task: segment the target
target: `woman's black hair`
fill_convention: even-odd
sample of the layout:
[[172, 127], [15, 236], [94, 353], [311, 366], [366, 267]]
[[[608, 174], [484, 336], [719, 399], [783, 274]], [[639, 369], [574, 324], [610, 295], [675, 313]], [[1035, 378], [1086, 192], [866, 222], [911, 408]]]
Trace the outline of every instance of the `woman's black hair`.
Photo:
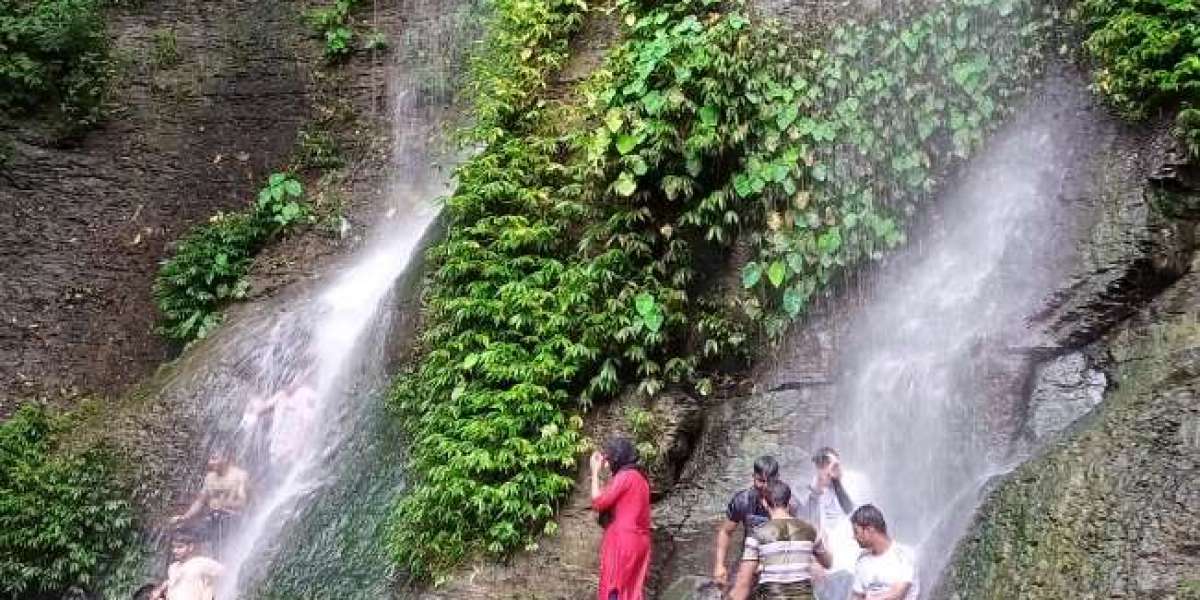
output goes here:
[[601, 451], [608, 462], [613, 474], [627, 468], [638, 468], [639, 457], [635, 446], [628, 438], [621, 436], [615, 436], [606, 440]]

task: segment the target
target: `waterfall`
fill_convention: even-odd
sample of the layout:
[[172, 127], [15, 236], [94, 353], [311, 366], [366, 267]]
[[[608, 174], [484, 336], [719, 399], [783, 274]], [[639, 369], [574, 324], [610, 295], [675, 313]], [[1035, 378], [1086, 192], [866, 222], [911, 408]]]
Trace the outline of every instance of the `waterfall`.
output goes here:
[[[354, 572], [331, 574], [331, 564], [314, 564], [310, 539], [348, 530], [376, 549], [384, 545], [378, 536], [382, 512], [403, 486], [402, 460], [383, 402], [395, 354], [409, 343], [414, 317], [398, 306], [415, 285], [414, 273], [439, 213], [433, 200], [449, 191], [446, 163], [456, 160], [442, 134], [454, 116], [453, 99], [466, 42], [477, 28], [472, 6], [415, 0], [395, 9], [407, 18], [401, 40], [391, 40], [394, 50], [377, 58], [389, 60], [390, 116], [374, 115], [392, 123], [392, 171], [383, 205], [370, 208], [377, 221], [361, 236], [367, 238], [359, 251], [323, 277], [327, 284], [302, 285], [233, 319], [202, 346], [203, 360], [188, 360], [189, 372], [173, 382], [173, 392], [201, 400], [206, 449], [221, 449], [250, 476], [250, 500], [243, 513], [218, 535], [207, 534], [203, 552], [216, 558], [226, 569], [218, 584], [218, 599], [284, 597], [290, 585], [311, 591], [319, 587], [295, 580], [322, 576], [332, 598], [379, 598], [392, 572], [381, 554], [345, 568]], [[370, 488], [374, 513], [351, 523], [344, 517], [363, 507], [344, 498]], [[321, 548], [319, 560], [343, 562], [345, 548]], [[324, 509], [331, 501], [338, 507], [334, 513]]]
[[937, 212], [914, 226], [921, 243], [886, 263], [843, 340], [829, 430], [817, 440], [839, 449], [846, 471], [845, 480], [855, 504], [874, 503], [883, 511], [893, 537], [917, 550], [923, 591], [929, 591], [978, 501], [980, 488], [989, 478], [1007, 469], [1028, 365], [1028, 354], [1015, 349], [1032, 344], [1028, 321], [1051, 289], [1056, 250], [1061, 186], [1071, 149], [1053, 108], [1038, 114], [1031, 111], [1001, 132], [965, 170], [964, 176], [941, 198]]

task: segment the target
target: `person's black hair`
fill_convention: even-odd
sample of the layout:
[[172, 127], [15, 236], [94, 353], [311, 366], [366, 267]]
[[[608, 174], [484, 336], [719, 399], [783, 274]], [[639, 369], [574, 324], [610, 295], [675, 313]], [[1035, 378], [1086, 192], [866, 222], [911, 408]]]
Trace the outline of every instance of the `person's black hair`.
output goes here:
[[850, 517], [851, 523], [860, 527], [869, 527], [883, 534], [887, 535], [887, 525], [882, 513], [878, 508], [871, 504], [866, 504], [857, 508]]
[[148, 600], [151, 594], [158, 586], [153, 583], [149, 583], [140, 587], [133, 593], [132, 600]]
[[753, 467], [754, 474], [764, 478], [769, 481], [778, 480], [780, 467], [776, 459], [772, 456], [768, 455], [764, 455], [755, 460]]
[[621, 436], [613, 436], [604, 442], [602, 452], [609, 464], [612, 474], [627, 468], [637, 468], [639, 459], [638, 453], [635, 446], [628, 438]]
[[828, 465], [834, 457], [839, 457], [838, 453], [833, 447], [826, 446], [817, 450], [812, 459], [815, 466], [822, 468]]
[[769, 482], [761, 497], [769, 508], [784, 508], [788, 507], [791, 499], [791, 491], [789, 486], [781, 480], [775, 479]]
[[185, 527], [175, 531], [172, 536], [172, 543], [176, 543], [194, 545], [199, 543], [200, 537], [195, 530], [189, 527]]

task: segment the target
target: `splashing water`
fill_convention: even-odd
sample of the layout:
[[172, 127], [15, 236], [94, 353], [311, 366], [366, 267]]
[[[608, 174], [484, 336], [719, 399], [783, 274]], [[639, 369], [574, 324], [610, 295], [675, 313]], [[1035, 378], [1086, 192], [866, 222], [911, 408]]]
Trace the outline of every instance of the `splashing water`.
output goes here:
[[[408, 21], [391, 75], [393, 161], [389, 194], [375, 211], [381, 218], [372, 228], [372, 238], [323, 289], [292, 291], [221, 329], [204, 346], [202, 360], [187, 361], [199, 367], [175, 382], [189, 395], [203, 399], [207, 446], [226, 450], [235, 465], [250, 474], [250, 501], [241, 515], [217, 535], [209, 534], [210, 550], [227, 570], [218, 582], [218, 599], [271, 596], [270, 586], [288, 560], [306, 549], [297, 547], [295, 531], [313, 525], [304, 521], [314, 507], [341, 485], [348, 470], [360, 473], [374, 469], [357, 450], [360, 436], [378, 432], [382, 398], [394, 352], [408, 340], [395, 340], [397, 315], [397, 290], [418, 260], [438, 212], [431, 200], [447, 192], [448, 176], [438, 167], [454, 160], [440, 136], [453, 115], [453, 96], [466, 42], [476, 31], [470, 4], [448, 5], [419, 0], [402, 7]], [[364, 581], [360, 577], [337, 595], [347, 598], [386, 586], [386, 581]], [[380, 480], [394, 494], [403, 478], [387, 476]], [[387, 573], [376, 570], [369, 577], [384, 580]]]
[[890, 263], [845, 339], [828, 443], [838, 448], [848, 470], [847, 485], [856, 504], [875, 503], [883, 512], [894, 537], [918, 550], [923, 591], [929, 591], [973, 509], [983, 482], [1003, 469], [1014, 428], [1005, 407], [1017, 406], [1025, 362], [1009, 348], [1029, 342], [1027, 322], [1051, 287], [1056, 239], [1053, 230], [1068, 150], [1055, 122], [1049, 117], [1029, 115], [1003, 132], [970, 166], [965, 180], [942, 199], [940, 219], [929, 222], [925, 244]]

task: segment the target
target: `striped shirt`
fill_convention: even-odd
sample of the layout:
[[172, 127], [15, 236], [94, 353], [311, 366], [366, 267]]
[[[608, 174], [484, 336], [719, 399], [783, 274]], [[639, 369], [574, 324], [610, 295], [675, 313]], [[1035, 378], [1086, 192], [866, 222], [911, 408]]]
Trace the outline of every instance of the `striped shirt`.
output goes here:
[[811, 597], [811, 566], [817, 562], [813, 552], [817, 536], [815, 528], [805, 521], [797, 519], [774, 519], [754, 529], [746, 540], [743, 560], [753, 560], [759, 562], [759, 596], [773, 598], [798, 598]]

